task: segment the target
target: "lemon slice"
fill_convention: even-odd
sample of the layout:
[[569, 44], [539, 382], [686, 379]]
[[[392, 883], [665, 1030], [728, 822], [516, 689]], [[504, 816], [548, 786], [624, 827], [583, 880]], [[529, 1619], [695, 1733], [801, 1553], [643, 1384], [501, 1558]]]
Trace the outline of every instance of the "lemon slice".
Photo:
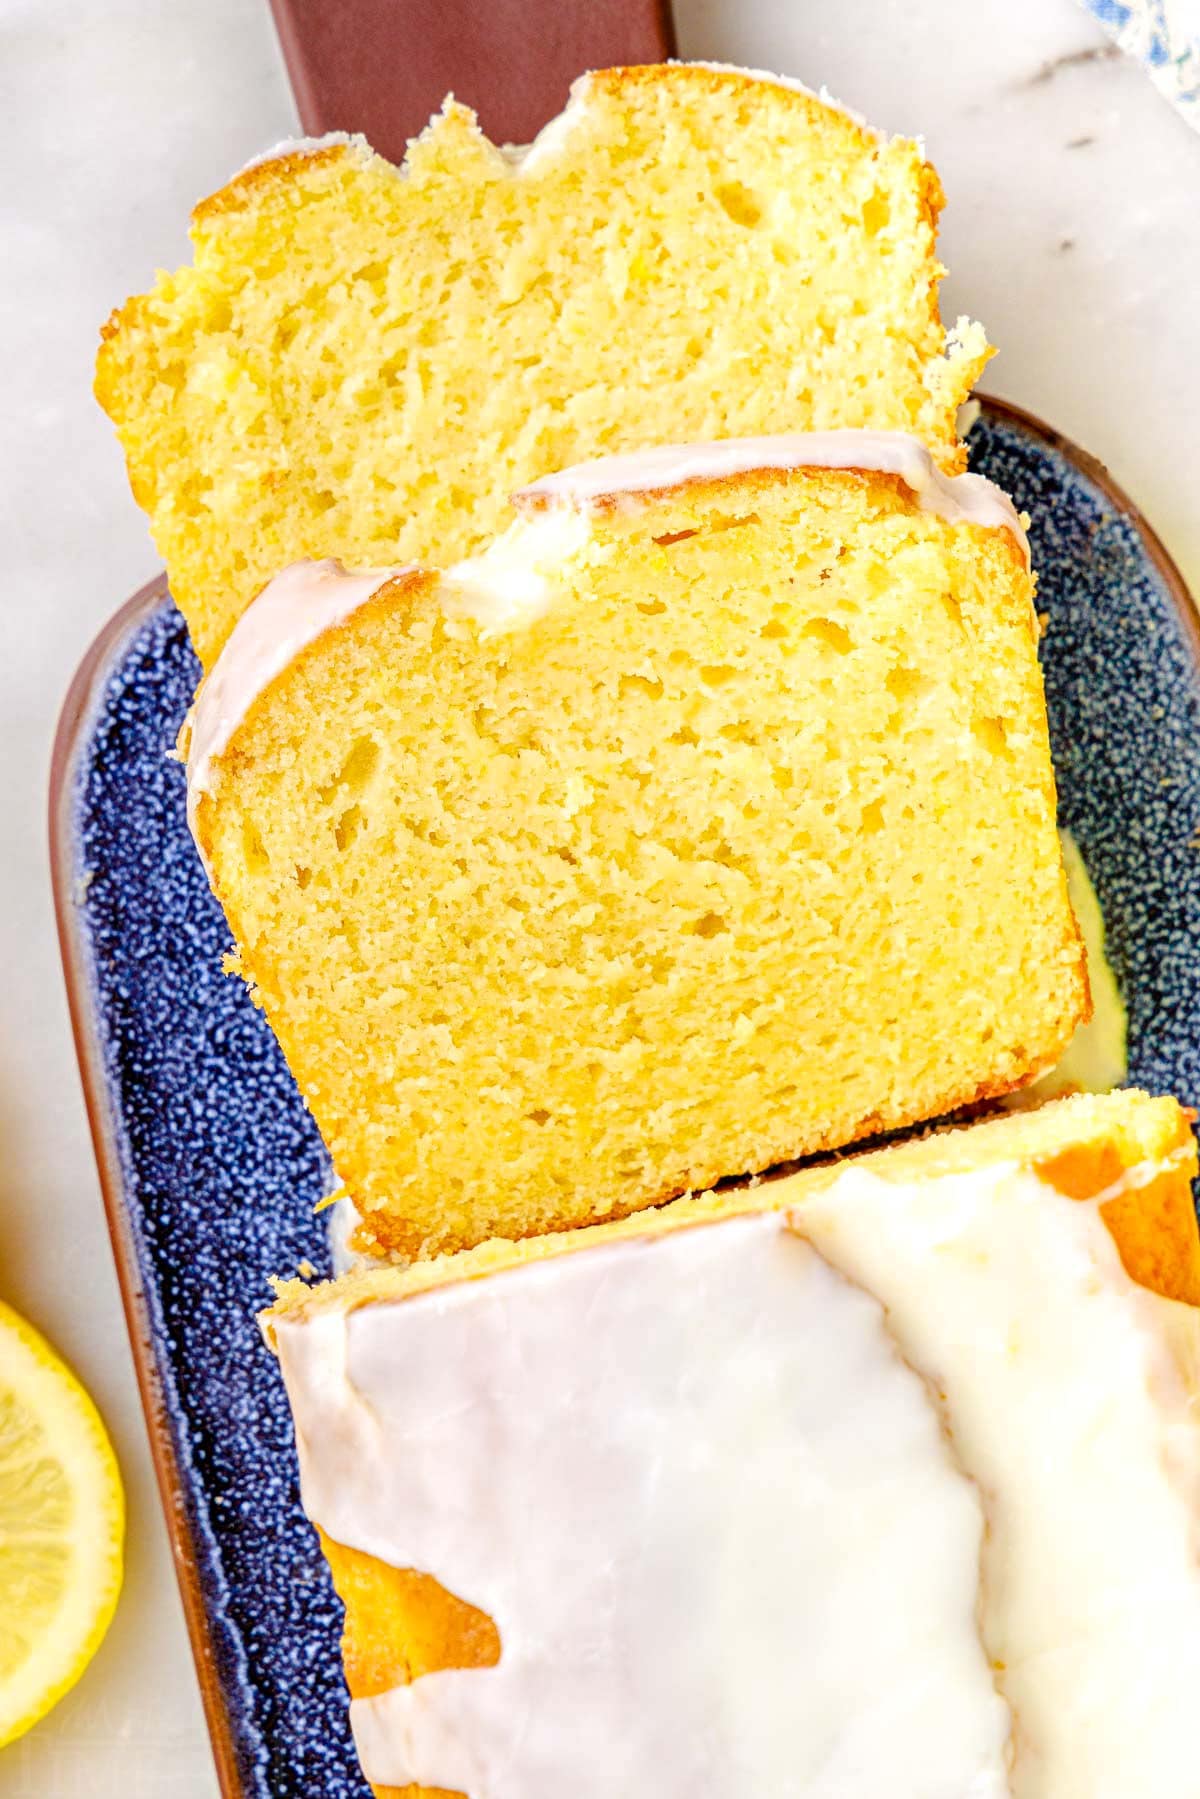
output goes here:
[[27, 1731], [76, 1682], [100, 1644], [115, 1607], [122, 1580], [124, 1498], [115, 1456], [96, 1408], [75, 1377], [31, 1326], [0, 1302], [0, 1746]]

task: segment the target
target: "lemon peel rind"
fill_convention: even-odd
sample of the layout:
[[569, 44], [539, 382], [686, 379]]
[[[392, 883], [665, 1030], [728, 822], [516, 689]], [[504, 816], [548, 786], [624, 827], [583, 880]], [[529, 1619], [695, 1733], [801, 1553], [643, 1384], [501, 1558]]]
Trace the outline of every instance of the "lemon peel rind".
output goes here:
[[[75, 1563], [71, 1589], [83, 1595], [82, 1602], [67, 1592], [45, 1637], [7, 1685], [0, 1684], [0, 1749], [27, 1733], [75, 1686], [96, 1654], [113, 1618], [123, 1583], [126, 1507], [118, 1464], [108, 1432], [91, 1397], [70, 1368], [36, 1328], [0, 1300], [0, 1340], [8, 1350], [4, 1378], [18, 1398], [28, 1403], [46, 1434], [50, 1452], [59, 1458], [76, 1490], [75, 1516], [83, 1522], [69, 1531]], [[43, 1403], [52, 1388], [50, 1405]]]

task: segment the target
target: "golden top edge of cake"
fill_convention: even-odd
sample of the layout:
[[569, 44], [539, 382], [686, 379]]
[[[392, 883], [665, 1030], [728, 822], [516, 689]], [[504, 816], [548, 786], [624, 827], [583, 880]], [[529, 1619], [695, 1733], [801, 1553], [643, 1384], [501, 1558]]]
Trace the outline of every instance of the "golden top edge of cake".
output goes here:
[[[1175, 1102], [1132, 1091], [1064, 1100], [556, 1239], [487, 1246], [414, 1269], [356, 1272], [314, 1289], [283, 1286], [263, 1325], [278, 1350], [296, 1420], [304, 1499], [346, 1606], [344, 1654], [358, 1754], [377, 1794], [594, 1792], [688, 1789], [697, 1731], [717, 1799], [774, 1789], [783, 1769], [815, 1779], [852, 1748], [838, 1793], [945, 1791], [1093, 1793], [1111, 1772], [1124, 1799], [1155, 1799], [1186, 1740], [1200, 1646], [1200, 1574], [1192, 1551], [1200, 1379], [1200, 1247], [1189, 1184], [1197, 1163], [1189, 1116]], [[608, 1747], [617, 1714], [626, 1768]]]
[[[642, 88], [659, 84], [666, 73], [669, 81], [679, 80], [676, 71], [687, 70], [686, 80], [698, 93], [726, 94], [740, 90], [747, 99], [756, 102], [764, 88], [780, 90], [805, 104], [813, 124], [860, 151], [886, 143], [888, 135], [869, 125], [866, 119], [824, 91], [775, 73], [705, 59], [602, 68], [585, 72], [572, 83], [568, 104], [528, 145], [496, 145], [483, 137], [487, 149], [502, 159], [505, 168], [527, 167], [555, 152], [589, 102], [602, 91], [631, 99]], [[250, 160], [220, 189], [198, 202], [192, 211], [193, 222], [253, 204], [265, 187], [309, 164], [345, 156], [367, 163], [377, 155], [363, 134], [336, 130], [319, 135], [285, 140]], [[938, 175], [917, 140], [899, 137], [894, 140], [917, 152], [928, 171], [927, 197], [936, 213], [946, 202]], [[474, 110], [450, 94], [435, 118], [452, 116], [472, 134], [482, 137]], [[119, 309], [102, 329], [102, 338], [112, 334]], [[391, 166], [403, 176], [409, 163]]]
[[265, 580], [299, 557], [332, 555], [361, 566], [429, 559], [439, 566], [476, 552], [500, 524], [508, 493], [553, 468], [647, 443], [845, 426], [911, 430], [949, 471], [964, 464], [954, 418], [989, 352], [981, 329], [963, 320], [948, 333], [938, 319], [935, 233], [942, 189], [916, 143], [875, 137], [838, 108], [786, 84], [736, 71], [682, 64], [585, 76], [566, 111], [519, 157], [488, 143], [468, 110], [451, 102], [413, 145], [401, 172], [353, 140], [285, 154], [250, 168], [195, 212], [193, 261], [120, 309], [106, 328], [95, 381], [203, 664], [210, 667], [236, 619]]

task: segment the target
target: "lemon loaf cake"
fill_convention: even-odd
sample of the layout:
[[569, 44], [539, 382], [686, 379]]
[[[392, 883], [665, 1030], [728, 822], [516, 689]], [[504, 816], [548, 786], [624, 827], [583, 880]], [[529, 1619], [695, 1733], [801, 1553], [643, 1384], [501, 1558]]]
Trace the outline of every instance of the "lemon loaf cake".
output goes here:
[[1186, 1118], [1173, 1101], [1120, 1093], [1081, 1097], [588, 1230], [348, 1276], [315, 1289], [289, 1282], [263, 1322], [280, 1360], [297, 1427], [302, 1493], [347, 1607], [343, 1645], [354, 1734], [365, 1773], [380, 1797], [463, 1794], [472, 1799], [746, 1799], [1149, 1799], [1200, 1791], [1191, 1769], [1200, 1650], [1200, 1566], [1194, 1548], [1200, 1454], [1200, 1253], [1189, 1185], [1196, 1158]]
[[202, 662], [210, 666], [235, 619], [268, 577], [298, 557], [332, 555], [359, 567], [418, 557], [441, 564], [476, 552], [502, 524], [509, 492], [551, 468], [652, 442], [843, 426], [907, 429], [929, 443], [946, 468], [961, 467], [954, 417], [989, 353], [982, 329], [963, 320], [948, 334], [938, 320], [935, 236], [941, 185], [915, 142], [882, 139], [839, 108], [779, 79], [700, 65], [667, 65], [592, 73], [576, 84], [570, 105], [525, 154], [492, 146], [466, 109], [449, 101], [398, 171], [357, 140], [305, 144], [253, 166], [197, 209], [193, 222], [194, 261], [113, 315], [98, 359], [97, 394], [119, 430], [135, 495], [145, 509]]
[[240, 621], [199, 695], [186, 736], [192, 826], [253, 984], [361, 1216], [360, 1245], [411, 1256], [595, 1221], [1010, 1090], [1053, 1063], [1088, 1004], [1082, 951], [1066, 894], [1021, 524], [1002, 494], [976, 476], [944, 477], [912, 438], [848, 432], [662, 449], [579, 467], [522, 492], [515, 524], [480, 557], [449, 570], [343, 575], [334, 563], [298, 565], [269, 586]]

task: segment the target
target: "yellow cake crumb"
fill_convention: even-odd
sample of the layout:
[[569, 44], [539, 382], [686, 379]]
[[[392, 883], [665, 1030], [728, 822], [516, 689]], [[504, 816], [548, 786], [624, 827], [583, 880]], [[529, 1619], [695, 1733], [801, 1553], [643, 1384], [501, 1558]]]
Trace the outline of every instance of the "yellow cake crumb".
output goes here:
[[[1027, 567], [1010, 531], [938, 518], [894, 475], [778, 468], [684, 486], [595, 512], [575, 546], [539, 568], [554, 597], [518, 629], [488, 631], [464, 613], [455, 578], [403, 574], [306, 648], [250, 707], [197, 797], [196, 831], [242, 958], [361, 1218], [360, 1245], [410, 1255], [575, 1226], [939, 1114], [1022, 1084], [1054, 1062], [1088, 1005], [1082, 950], [1066, 894]], [[478, 569], [538, 565], [543, 521], [522, 519]]]
[[196, 210], [193, 261], [120, 309], [106, 327], [95, 391], [119, 430], [134, 493], [145, 510], [202, 663], [210, 667], [236, 618], [268, 578], [296, 557], [333, 555], [360, 567], [427, 558], [440, 565], [477, 550], [502, 525], [509, 492], [532, 478], [590, 456], [651, 443], [847, 426], [905, 429], [924, 439], [948, 468], [962, 466], [955, 414], [990, 353], [982, 329], [963, 320], [947, 334], [937, 314], [936, 222], [943, 198], [937, 175], [914, 141], [881, 139], [835, 107], [771, 79], [690, 64], [595, 73], [578, 84], [572, 106], [523, 163], [488, 142], [467, 109], [449, 101], [398, 170], [355, 142], [284, 156], [249, 169]]

